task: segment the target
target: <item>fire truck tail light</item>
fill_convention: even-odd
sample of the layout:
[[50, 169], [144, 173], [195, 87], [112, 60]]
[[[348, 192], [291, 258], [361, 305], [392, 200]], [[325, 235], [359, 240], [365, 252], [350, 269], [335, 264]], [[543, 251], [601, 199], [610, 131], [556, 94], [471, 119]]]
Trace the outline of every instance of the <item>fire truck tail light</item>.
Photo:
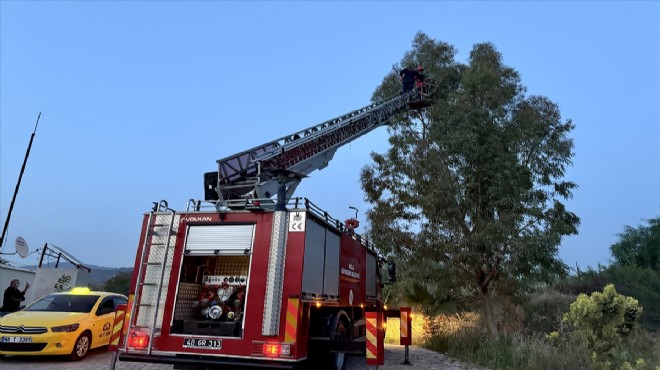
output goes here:
[[275, 343], [265, 343], [263, 346], [263, 354], [268, 357], [275, 357], [279, 356], [280, 352], [280, 348], [279, 344]]
[[149, 341], [149, 337], [147, 333], [138, 331], [131, 331], [128, 337], [128, 346], [135, 349], [145, 349], [148, 345]]
[[263, 346], [262, 355], [269, 357], [278, 357], [282, 356], [286, 357], [290, 356], [291, 352], [291, 348], [290, 344], [284, 343], [264, 343]]

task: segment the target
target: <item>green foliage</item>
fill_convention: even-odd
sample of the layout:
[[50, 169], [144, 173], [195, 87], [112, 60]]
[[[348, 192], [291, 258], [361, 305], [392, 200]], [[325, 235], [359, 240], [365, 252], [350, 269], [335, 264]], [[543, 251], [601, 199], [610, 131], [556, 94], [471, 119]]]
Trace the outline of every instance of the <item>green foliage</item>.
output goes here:
[[602, 290], [607, 284], [616, 282], [611, 281], [610, 277], [606, 276], [606, 268], [601, 268], [597, 271], [590, 267], [585, 271], [578, 271], [578, 274], [558, 282], [554, 287], [561, 292], [576, 295], [583, 293], [588, 294], [592, 292]]
[[105, 282], [103, 286], [103, 290], [105, 291], [123, 294], [128, 295], [131, 276], [131, 273], [125, 272], [119, 272]]
[[[566, 168], [571, 164], [573, 142], [569, 135], [574, 126], [570, 120], [562, 121], [557, 104], [542, 96], [526, 96], [517, 70], [503, 64], [501, 55], [491, 43], [475, 44], [466, 65], [455, 61], [456, 49], [447, 43], [436, 41], [419, 32], [413, 40], [413, 49], [405, 54], [400, 65], [423, 65], [427, 74], [439, 81], [433, 106], [422, 112], [409, 111], [393, 118], [390, 127], [390, 149], [384, 154], [372, 153], [373, 164], [363, 169], [361, 179], [366, 199], [373, 207], [367, 214], [372, 226], [371, 235], [384, 253], [398, 256], [402, 264], [425, 260], [423, 273], [429, 277], [428, 268], [452, 271], [455, 289], [463, 289], [468, 286], [480, 296], [487, 318], [492, 310], [489, 290], [494, 280], [505, 276], [518, 280], [548, 281], [566, 274], [567, 268], [558, 258], [558, 247], [562, 236], [576, 233], [580, 218], [565, 208], [562, 201], [571, 197], [575, 184], [563, 179]], [[373, 100], [384, 100], [399, 92], [398, 72], [394, 67], [374, 93]], [[494, 318], [488, 317], [489, 326], [496, 336]]]
[[530, 298], [523, 306], [525, 313], [525, 317], [523, 321], [523, 325], [527, 333], [538, 333], [542, 334], [560, 330], [562, 326], [562, 318], [565, 313], [569, 311], [570, 305], [574, 300], [575, 296], [558, 292], [554, 290], [550, 290], [530, 296]]
[[592, 362], [608, 369], [614, 364], [621, 363], [621, 359], [616, 356], [625, 340], [632, 334], [637, 319], [643, 310], [637, 300], [631, 297], [627, 297], [617, 293], [614, 285], [610, 284], [605, 287], [602, 293], [596, 291], [589, 296], [581, 293], [570, 307], [570, 311], [564, 315], [564, 320], [573, 325], [576, 337], [584, 340], [588, 347], [592, 352]]
[[615, 284], [619, 293], [636, 298], [644, 310], [638, 321], [641, 326], [650, 331], [660, 331], [660, 273], [650, 269], [642, 269], [637, 267], [613, 265], [607, 268], [600, 267], [598, 271], [591, 269], [564, 280], [553, 287], [559, 291], [568, 294], [574, 295], [602, 290], [608, 284]]
[[451, 296], [443, 296], [434, 292], [432, 292], [425, 286], [418, 282], [412, 282], [410, 286], [404, 289], [403, 296], [403, 300], [417, 310], [426, 316], [432, 316], [437, 315], [445, 304], [451, 302]]
[[646, 221], [649, 225], [639, 225], [636, 229], [626, 225], [623, 232], [619, 236], [619, 241], [610, 247], [613, 256], [615, 260], [615, 264], [622, 266], [635, 266], [641, 268], [648, 268], [660, 273], [660, 216]]
[[62, 274], [58, 279], [55, 285], [54, 286], [55, 291], [60, 292], [62, 292], [70, 290], [70, 289], [69, 285], [72, 279], [71, 275], [66, 274]]
[[635, 297], [644, 309], [643, 313], [639, 319], [639, 324], [648, 330], [655, 331], [660, 331], [660, 273], [649, 268], [643, 269], [631, 266], [613, 266], [604, 273], [612, 283], [616, 284], [617, 290], [623, 295]]
[[[442, 353], [466, 363], [477, 364], [491, 370], [531, 370], [602, 369], [606, 367], [601, 363], [592, 363], [591, 352], [582, 338], [565, 331], [548, 333], [544, 335], [513, 333], [494, 340], [472, 323], [471, 314], [461, 315], [441, 315], [441, 326], [437, 334], [423, 343], [426, 348]], [[630, 337], [626, 345], [618, 348], [617, 358], [626, 359], [616, 364], [609, 364], [610, 369], [660, 370], [660, 335], [644, 332], [640, 332]]]
[[478, 330], [463, 330], [453, 333], [442, 333], [429, 340], [424, 347], [443, 353], [465, 362], [473, 363], [492, 370], [502, 369], [513, 370], [554, 370], [577, 369], [590, 369], [591, 365], [587, 351], [583, 344], [574, 340], [566, 341], [556, 340], [552, 343], [545, 339], [533, 336], [510, 335], [494, 340]]

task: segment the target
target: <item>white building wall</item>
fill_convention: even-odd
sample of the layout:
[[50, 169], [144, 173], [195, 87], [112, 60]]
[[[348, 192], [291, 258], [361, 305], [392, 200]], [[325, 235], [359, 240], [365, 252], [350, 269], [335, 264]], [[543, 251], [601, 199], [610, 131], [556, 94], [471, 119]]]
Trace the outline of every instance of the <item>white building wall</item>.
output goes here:
[[57, 291], [56, 286], [62, 291], [68, 291], [75, 287], [86, 287], [88, 283], [89, 274], [75, 268], [37, 268], [36, 275], [34, 279], [34, 283], [30, 290], [33, 290], [34, 299], [37, 299], [43, 296]]
[[19, 279], [20, 283], [19, 289], [23, 290], [27, 281], [30, 286], [25, 295], [25, 300], [21, 305], [28, 305], [43, 296], [57, 291], [56, 285], [61, 285], [61, 291], [68, 291], [75, 287], [88, 287], [89, 273], [73, 268], [37, 268], [36, 271], [4, 265], [0, 265], [0, 306], [2, 306], [2, 296], [5, 290], [13, 279]]

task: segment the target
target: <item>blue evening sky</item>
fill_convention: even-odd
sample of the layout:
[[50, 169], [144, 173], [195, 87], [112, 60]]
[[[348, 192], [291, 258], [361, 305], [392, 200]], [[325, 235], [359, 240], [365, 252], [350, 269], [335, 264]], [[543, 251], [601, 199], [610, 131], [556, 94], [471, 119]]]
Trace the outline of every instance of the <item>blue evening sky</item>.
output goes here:
[[[575, 158], [566, 178], [580, 185], [568, 207], [583, 219], [579, 235], [563, 239], [559, 255], [567, 264], [583, 268], [609, 263], [610, 248], [625, 225], [636, 226], [660, 214], [660, 2], [537, 2], [406, 2], [384, 1], [349, 2], [89, 1], [0, 1], [0, 220], [3, 226], [38, 112], [42, 115], [10, 222], [4, 253], [13, 253], [16, 236], [23, 236], [33, 250], [47, 243], [62, 247], [84, 263], [106, 266], [132, 266], [143, 215], [155, 201], [166, 199], [171, 207], [183, 211], [188, 200], [203, 198], [203, 172], [216, 170], [216, 160], [324, 121], [369, 104], [372, 93], [392, 68], [397, 66], [418, 31], [457, 47], [457, 61], [465, 62], [474, 43], [491, 41], [502, 54], [505, 63], [519, 71], [529, 94], [544, 95], [559, 104], [563, 118], [574, 120]], [[328, 168], [313, 173], [296, 191], [341, 220], [355, 214], [348, 207], [358, 207], [362, 220], [366, 208], [359, 182], [360, 168], [370, 163], [369, 152], [387, 150], [387, 131], [382, 128], [340, 149]], [[4, 256], [17, 265], [37, 263], [36, 253], [26, 259]]]

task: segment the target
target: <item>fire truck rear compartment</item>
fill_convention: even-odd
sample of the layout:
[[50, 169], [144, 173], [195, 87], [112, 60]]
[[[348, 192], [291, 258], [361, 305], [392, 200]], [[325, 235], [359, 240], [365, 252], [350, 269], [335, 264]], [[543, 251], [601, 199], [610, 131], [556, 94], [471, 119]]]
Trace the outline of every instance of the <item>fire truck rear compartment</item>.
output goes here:
[[[229, 337], [242, 337], [244, 314], [244, 304], [250, 261], [250, 255], [226, 255], [220, 256], [212, 255], [184, 255], [180, 275], [180, 281], [174, 311], [171, 334]], [[239, 298], [242, 293], [243, 299]]]

